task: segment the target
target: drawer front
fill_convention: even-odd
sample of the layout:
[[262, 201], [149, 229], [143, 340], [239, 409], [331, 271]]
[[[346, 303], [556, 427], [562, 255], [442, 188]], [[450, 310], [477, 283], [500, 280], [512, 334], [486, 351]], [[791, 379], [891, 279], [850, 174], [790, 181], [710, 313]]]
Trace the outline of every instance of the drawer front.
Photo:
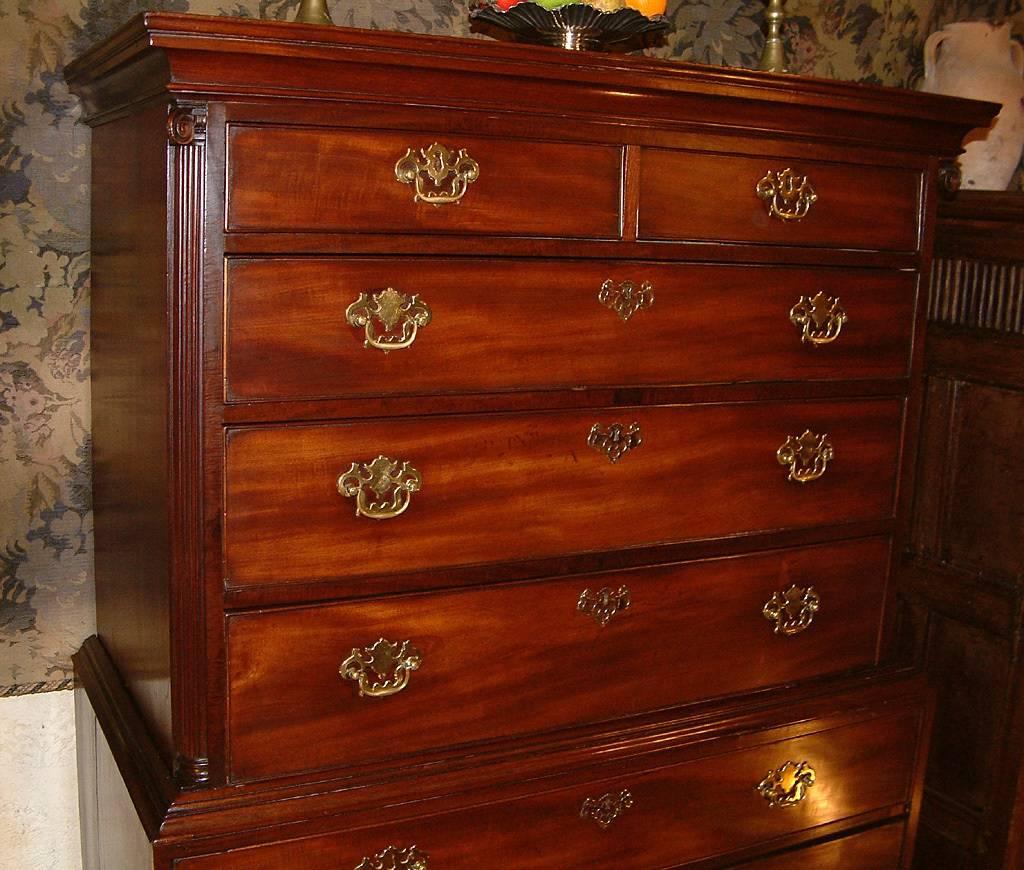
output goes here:
[[[569, 237], [617, 238], [620, 234], [621, 148], [612, 146], [493, 139], [440, 132], [377, 131], [232, 124], [228, 127], [227, 231], [259, 231], [456, 233]], [[455, 157], [461, 150], [477, 169], [467, 173], [467, 162], [422, 152], [437, 143]]]
[[[640, 407], [513, 415], [476, 415], [317, 425], [273, 426], [228, 430], [226, 470], [225, 556], [229, 583], [234, 586], [377, 575], [461, 565], [471, 565], [729, 535], [741, 532], [877, 519], [892, 516], [903, 404], [899, 399]], [[801, 483], [790, 479], [795, 470], [780, 463], [778, 451], [801, 455], [795, 474], [805, 477], [823, 469], [820, 478]], [[792, 440], [809, 432], [802, 446]]]
[[[482, 867], [509, 867], [526, 870], [578, 867], [649, 870], [718, 855], [903, 802], [907, 799], [919, 716], [908, 712], [672, 765], [558, 789], [517, 800], [371, 828], [184, 860], [177, 865], [192, 870], [272, 870], [295, 865], [314, 870], [363, 869], [390, 847], [406, 857], [415, 845], [426, 870], [478, 870]], [[757, 787], [787, 762], [812, 768], [815, 780], [795, 806], [770, 806]]]
[[228, 397], [239, 400], [480, 391], [536, 388], [906, 376], [917, 278], [911, 273], [631, 263], [570, 263], [554, 261], [459, 261], [316, 258], [231, 260], [226, 264]]
[[807, 870], [899, 870], [905, 833], [905, 824], [890, 824], [883, 827], [852, 835], [827, 843], [742, 865], [746, 870], [793, 870], [798, 867]]
[[[884, 167], [812, 162], [793, 157], [748, 157], [644, 148], [640, 156], [639, 238], [654, 240], [702, 240], [911, 251], [918, 247], [921, 174], [911, 170]], [[787, 200], [782, 191], [792, 188], [793, 196]], [[788, 168], [793, 173], [789, 178], [783, 175]]]
[[[874, 539], [742, 557], [537, 583], [237, 615], [228, 617], [229, 727], [232, 777], [242, 779], [370, 761], [432, 748], [618, 718], [685, 702], [789, 682], [875, 662], [889, 551], [888, 540]], [[380, 637], [384, 655], [407, 649], [381, 677], [366, 663]], [[353, 735], [373, 735], [372, 742], [353, 739]]]

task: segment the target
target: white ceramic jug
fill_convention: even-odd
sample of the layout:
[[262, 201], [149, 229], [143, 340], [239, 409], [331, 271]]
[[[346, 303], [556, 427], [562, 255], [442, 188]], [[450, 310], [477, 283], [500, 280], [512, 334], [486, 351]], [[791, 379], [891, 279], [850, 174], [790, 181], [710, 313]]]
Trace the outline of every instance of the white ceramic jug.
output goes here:
[[1003, 107], [990, 129], [975, 129], [965, 139], [965, 152], [960, 159], [963, 186], [968, 189], [1005, 190], [1018, 166], [1024, 144], [1024, 78], [1024, 47], [1011, 39], [1011, 24], [979, 21], [950, 24], [929, 36], [925, 44], [925, 77], [921, 87], [923, 91], [1001, 103]]

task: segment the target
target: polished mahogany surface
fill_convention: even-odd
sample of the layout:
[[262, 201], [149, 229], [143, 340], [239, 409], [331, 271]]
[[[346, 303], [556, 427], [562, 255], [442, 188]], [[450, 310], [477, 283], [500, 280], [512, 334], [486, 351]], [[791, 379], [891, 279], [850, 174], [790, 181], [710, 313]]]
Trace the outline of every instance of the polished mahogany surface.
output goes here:
[[[771, 843], [800, 830], [815, 828], [896, 805], [907, 799], [911, 782], [913, 745], [919, 726], [916, 714], [909, 713], [823, 730], [730, 753], [717, 754], [714, 743], [701, 748], [709, 757], [639, 773], [625, 772], [614, 778], [583, 782], [510, 803], [499, 803], [447, 816], [436, 816], [314, 841], [301, 841], [181, 862], [188, 870], [240, 870], [282, 868], [295, 860], [313, 868], [353, 867], [392, 844], [416, 847], [427, 855], [431, 866], [475, 870], [507, 860], [523, 870], [541, 870], [569, 866], [649, 870], [731, 852], [753, 844]], [[805, 799], [793, 806], [771, 806], [756, 788], [766, 774], [789, 761], [810, 763], [817, 776]], [[607, 825], [583, 811], [587, 801], [629, 795], [612, 808]]]
[[328, 127], [305, 129], [231, 125], [226, 132], [229, 194], [226, 215], [227, 231], [322, 231], [458, 233], [610, 238], [619, 236], [622, 149], [600, 145], [559, 144], [459, 136], [459, 151], [481, 156], [485, 166], [457, 208], [444, 209], [428, 201], [413, 202], [412, 188], [395, 183], [395, 164], [411, 149], [419, 153], [447, 135], [445, 131], [415, 128], [415, 132], [365, 131]]
[[[916, 284], [912, 273], [875, 270], [833, 270], [623, 261], [337, 258], [231, 258], [226, 265], [226, 393], [230, 402], [331, 397], [443, 393], [711, 383], [898, 378], [907, 375]], [[423, 302], [431, 316], [405, 347], [390, 350], [368, 343], [367, 327], [353, 324], [346, 312], [364, 295], [378, 296], [389, 288]], [[803, 339], [803, 328], [791, 321], [792, 308], [823, 290], [839, 301], [848, 316], [837, 341], [823, 348]], [[623, 289], [643, 298], [634, 309], [623, 301]], [[388, 335], [377, 324], [368, 339], [379, 343]]]
[[[405, 822], [390, 828], [362, 830], [338, 837], [296, 842], [181, 862], [188, 870], [246, 870], [278, 868], [295, 859], [312, 868], [355, 867], [361, 858], [381, 852], [389, 843], [417, 846], [435, 866], [472, 870], [514, 862], [515, 867], [530, 870], [577, 866], [645, 870], [721, 855], [753, 843], [770, 842], [804, 828], [811, 828], [892, 806], [908, 797], [916, 723], [912, 714], [858, 724], [704, 758], [634, 776], [585, 782], [509, 803], [499, 803], [462, 813]], [[766, 773], [791, 759], [813, 758], [819, 780], [796, 807], [772, 807], [755, 788]], [[627, 795], [610, 811], [607, 825], [583, 811], [588, 800]]]
[[904, 831], [901, 825], [891, 824], [885, 826], [808, 848], [798, 857], [791, 852], [768, 858], [743, 866], [755, 870], [791, 870], [795, 861], [808, 868], [815, 870], [849, 870], [854, 867], [875, 870], [895, 870], [899, 867], [904, 844]]
[[[875, 401], [618, 408], [581, 412], [388, 420], [384, 422], [233, 429], [228, 432], [225, 483], [225, 559], [227, 583], [237, 586], [402, 572], [434, 566], [471, 565], [781, 528], [854, 522], [892, 516], [903, 407], [896, 399]], [[357, 513], [358, 498], [339, 494], [338, 479], [354, 465], [371, 463], [380, 455], [412, 466], [423, 478], [403, 514], [383, 521]], [[795, 482], [776, 456], [780, 446], [808, 430], [830, 439], [835, 457], [820, 478], [805, 483]], [[638, 423], [642, 441], [615, 462], [587, 442], [593, 425], [629, 427]]]
[[[902, 549], [920, 403], [921, 282], [928, 269], [939, 172], [992, 107], [929, 95], [623, 57], [273, 22], [149, 13], [67, 67], [95, 135], [97, 361], [97, 530], [100, 634], [76, 658], [82, 680], [152, 848], [153, 867], [366, 867], [421, 846], [431, 867], [481, 866], [481, 854], [513, 855], [515, 868], [726, 866], [780, 856], [879, 855], [906, 868], [914, 841], [929, 717], [928, 693], [895, 657], [891, 560]], [[768, 806], [773, 770], [785, 783]]]
[[[485, 740], [638, 714], [683, 701], [735, 694], [875, 663], [889, 553], [885, 538], [662, 567], [447, 593], [439, 592], [318, 607], [236, 614], [227, 620], [233, 776], [242, 779], [406, 754], [440, 745]], [[359, 697], [357, 683], [339, 680], [339, 666], [355, 647], [369, 646], [383, 636], [394, 642], [409, 640], [422, 659], [406, 690], [394, 698]], [[820, 604], [806, 627], [788, 635], [763, 614], [766, 604], [793, 586], [813, 590]], [[578, 607], [604, 590], [614, 598], [610, 609]], [[369, 747], [352, 741], [352, 733], [375, 735]], [[478, 660], [483, 649], [489, 661], [515, 664], [489, 667]], [[289, 653], [302, 647], [301, 658]]]
[[[918, 243], [918, 215], [921, 193], [921, 174], [894, 168], [848, 164], [814, 163], [792, 152], [780, 154], [769, 152], [752, 158], [643, 148], [639, 156], [639, 239], [708, 239], [782, 245], [815, 245], [869, 249], [916, 250]], [[779, 173], [789, 170], [812, 181], [815, 195], [821, 190], [821, 196], [800, 221], [785, 222], [771, 218], [760, 202], [748, 195], [769, 171]]]

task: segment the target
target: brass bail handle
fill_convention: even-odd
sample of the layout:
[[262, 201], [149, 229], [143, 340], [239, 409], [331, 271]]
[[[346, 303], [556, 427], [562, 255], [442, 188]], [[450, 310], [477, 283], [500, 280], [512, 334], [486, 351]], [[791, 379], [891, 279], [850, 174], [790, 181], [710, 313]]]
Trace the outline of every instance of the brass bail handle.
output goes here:
[[838, 297], [831, 297], [822, 291], [812, 296], [801, 296], [795, 305], [790, 309], [790, 321], [799, 330], [802, 342], [815, 347], [832, 343], [838, 338], [844, 325], [849, 319]]
[[789, 436], [776, 452], [778, 463], [789, 468], [788, 480], [800, 483], [807, 483], [821, 478], [827, 470], [828, 463], [835, 458], [835, 450], [827, 434], [818, 435], [806, 429], [801, 436]]
[[765, 618], [774, 625], [773, 633], [784, 636], [795, 636], [810, 627], [820, 607], [821, 598], [812, 585], [803, 589], [794, 584], [784, 591], [776, 591], [763, 608], [762, 612]]
[[454, 205], [459, 203], [465, 195], [469, 186], [480, 177], [480, 165], [464, 149], [452, 150], [435, 141], [430, 146], [417, 150], [410, 148], [395, 164], [395, 177], [398, 182], [413, 185], [415, 193], [412, 201], [428, 203], [435, 206]]
[[412, 672], [419, 669], [423, 659], [420, 653], [408, 640], [393, 642], [380, 637], [374, 644], [361, 648], [353, 648], [348, 656], [339, 666], [339, 676], [357, 684], [359, 697], [381, 698], [399, 693], [407, 687]]
[[808, 761], [796, 762], [789, 760], [774, 770], [770, 770], [756, 787], [757, 791], [771, 807], [779, 807], [784, 808], [796, 806], [807, 797], [808, 790], [814, 786], [817, 778], [816, 772]]
[[422, 474], [409, 462], [390, 458], [382, 454], [368, 462], [353, 462], [349, 468], [338, 477], [336, 486], [340, 494], [347, 498], [356, 498], [356, 515], [378, 520], [392, 519], [404, 513], [411, 503], [412, 494], [418, 492], [422, 486]]
[[386, 354], [390, 351], [406, 349], [414, 343], [420, 328], [427, 326], [431, 322], [432, 314], [430, 307], [416, 294], [408, 296], [391, 287], [377, 292], [362, 292], [356, 300], [347, 307], [345, 314], [346, 322], [354, 328], [363, 329], [364, 347], [378, 349]]
[[812, 205], [817, 201], [818, 197], [808, 177], [799, 175], [788, 167], [781, 171], [769, 170], [756, 186], [756, 194], [763, 202], [769, 217], [785, 222], [799, 221], [808, 215]]

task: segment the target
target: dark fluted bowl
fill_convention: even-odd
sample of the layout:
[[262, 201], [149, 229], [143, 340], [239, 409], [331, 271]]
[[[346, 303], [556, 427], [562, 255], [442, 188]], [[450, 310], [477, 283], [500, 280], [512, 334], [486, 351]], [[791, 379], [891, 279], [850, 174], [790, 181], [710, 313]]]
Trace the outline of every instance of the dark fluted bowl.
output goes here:
[[580, 2], [549, 10], [530, 2], [521, 2], [505, 12], [489, 4], [470, 10], [471, 30], [499, 39], [558, 46], [572, 50], [629, 51], [661, 43], [670, 26], [666, 16], [646, 17], [631, 7], [608, 12]]

